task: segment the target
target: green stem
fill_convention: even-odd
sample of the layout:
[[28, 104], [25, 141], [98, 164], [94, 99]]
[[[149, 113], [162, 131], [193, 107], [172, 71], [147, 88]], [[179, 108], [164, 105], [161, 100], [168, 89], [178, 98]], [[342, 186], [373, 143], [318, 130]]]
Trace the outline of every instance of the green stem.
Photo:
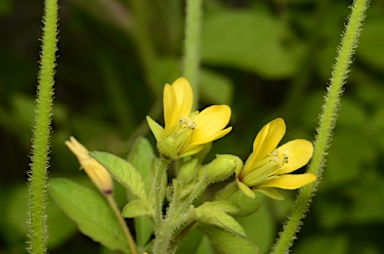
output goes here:
[[352, 10], [340, 47], [330, 83], [330, 85], [327, 90], [327, 95], [323, 106], [323, 110], [319, 122], [318, 135], [316, 140], [314, 154], [308, 172], [318, 175], [317, 182], [303, 187], [300, 192], [297, 198], [289, 220], [285, 224], [284, 229], [272, 251], [277, 254], [282, 253], [286, 253], [293, 243], [293, 240], [298, 229], [301, 224], [301, 220], [305, 215], [311, 199], [314, 195], [318, 185], [321, 179], [322, 169], [324, 165], [326, 152], [329, 147], [333, 128], [336, 120], [340, 102], [340, 98], [342, 93], [342, 88], [347, 76], [349, 66], [351, 62], [352, 56], [357, 45], [357, 39], [359, 35], [362, 23], [365, 17], [365, 12], [368, 6], [368, 0], [355, 0], [353, 6]]
[[202, 0], [187, 0], [186, 9], [186, 26], [185, 30], [184, 61], [184, 76], [190, 83], [194, 92], [194, 102], [193, 100], [194, 109], [196, 109], [198, 105], [199, 93], [198, 85], [199, 83], [199, 76], [200, 54], [200, 33], [201, 27], [202, 5]]
[[155, 229], [155, 233], [157, 236], [162, 227], [163, 223], [163, 214], [162, 210], [163, 204], [163, 195], [161, 194], [165, 193], [164, 187], [165, 189], [166, 185], [163, 184], [163, 177], [166, 170], [170, 162], [170, 161], [163, 158], [160, 158], [159, 162], [156, 169], [155, 168], [154, 177], [154, 187], [152, 190], [151, 196], [154, 196], [154, 206], [155, 214], [154, 219]]
[[115, 201], [112, 195], [105, 195], [106, 198], [109, 204], [116, 216], [122, 228], [127, 240], [131, 253], [132, 254], [137, 254], [136, 246], [132, 236], [121, 214], [120, 210], [119, 210]]
[[163, 254], [170, 253], [170, 250], [175, 250], [175, 246], [172, 246], [171, 243], [177, 244], [176, 242], [172, 242], [172, 238], [175, 232], [175, 230], [188, 221], [191, 221], [191, 214], [187, 212], [189, 207], [195, 198], [205, 189], [206, 185], [205, 180], [201, 179], [195, 186], [192, 192], [188, 196], [188, 197], [183, 199], [179, 199], [179, 193], [175, 192], [171, 202], [168, 209], [167, 214], [160, 232], [156, 237], [153, 250], [154, 254]]
[[50, 127], [52, 112], [52, 101], [54, 77], [55, 59], [55, 53], [57, 49], [57, 13], [58, 11], [57, 0], [45, 0], [45, 8], [41, 60], [41, 66], [39, 76], [35, 114], [32, 153], [32, 160], [29, 180], [28, 201], [28, 220], [29, 244], [28, 249], [30, 253], [46, 253], [47, 249], [46, 204], [46, 186], [50, 133]]

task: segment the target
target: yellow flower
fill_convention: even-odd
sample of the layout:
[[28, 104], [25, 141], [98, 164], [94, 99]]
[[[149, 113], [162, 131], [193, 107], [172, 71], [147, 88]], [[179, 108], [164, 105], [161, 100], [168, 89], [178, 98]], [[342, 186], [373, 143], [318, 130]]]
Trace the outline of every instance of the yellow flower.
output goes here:
[[70, 141], [66, 141], [65, 143], [70, 150], [75, 154], [79, 161], [82, 167], [85, 171], [89, 177], [96, 186], [104, 195], [108, 195], [112, 194], [113, 190], [113, 182], [109, 172], [98, 162], [94, 158], [89, 155], [89, 151], [73, 137], [70, 137]]
[[157, 123], [148, 116], [147, 117], [148, 124], [157, 141], [157, 146], [162, 156], [169, 159], [175, 159], [194, 154], [200, 151], [204, 145], [220, 138], [231, 132], [232, 127], [224, 128], [228, 125], [231, 113], [229, 106], [225, 105], [214, 105], [207, 108], [200, 112], [196, 111], [191, 113], [193, 101], [193, 91], [188, 81], [184, 78], [178, 78], [172, 85], [166, 84], [164, 87], [163, 96], [164, 118], [165, 126], [164, 128]]
[[307, 164], [312, 156], [313, 151], [313, 147], [312, 143], [306, 140], [299, 139], [291, 141], [277, 148], [276, 147], [283, 137], [286, 131], [286, 127], [283, 119], [278, 118], [265, 125], [260, 131], [255, 139], [253, 146], [253, 151], [246, 162], [244, 168], [237, 171], [236, 173], [238, 186], [243, 193], [252, 198], [256, 195], [252, 190], [257, 190], [274, 199], [283, 199], [283, 196], [274, 188], [289, 189], [297, 189], [316, 180], [316, 176], [310, 173], [300, 174], [288, 174]]

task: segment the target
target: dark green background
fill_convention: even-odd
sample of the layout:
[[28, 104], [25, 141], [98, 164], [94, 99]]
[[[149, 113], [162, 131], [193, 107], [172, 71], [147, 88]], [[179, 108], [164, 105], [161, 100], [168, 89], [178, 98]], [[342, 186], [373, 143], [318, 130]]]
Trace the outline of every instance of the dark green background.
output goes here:
[[[161, 96], [163, 84], [172, 82], [181, 75], [185, 2], [174, 0], [60, 0], [58, 53], [49, 177], [66, 177], [91, 186], [84, 173], [78, 170], [79, 164], [63, 143], [72, 134], [90, 149], [106, 151], [125, 157], [135, 137], [141, 134], [154, 141], [144, 122], [147, 113], [162, 123]], [[201, 52], [203, 73], [201, 77], [200, 108], [213, 104], [229, 104], [232, 109], [231, 125], [235, 128], [228, 136], [214, 143], [211, 157], [216, 153], [232, 153], [245, 160], [251, 151], [253, 139], [263, 125], [277, 117], [285, 118], [288, 131], [283, 142], [298, 138], [315, 139], [317, 121], [344, 25], [352, 1], [298, 0], [253, 1], [249, 0], [205, 0], [204, 5]], [[293, 249], [292, 253], [360, 253], [375, 254], [384, 253], [383, 235], [384, 223], [384, 103], [384, 0], [372, 1], [367, 17], [342, 100], [342, 104], [321, 185]], [[0, 138], [1, 142], [0, 201], [0, 253], [25, 253], [26, 185], [31, 145], [34, 102], [37, 79], [43, 8], [43, 1], [11, 0], [0, 0]], [[267, 253], [293, 202], [295, 192], [284, 192], [286, 201], [268, 200], [257, 214], [241, 219], [251, 240], [260, 246], [260, 253]], [[48, 209], [49, 253], [110, 253], [79, 233], [74, 226], [50, 199]]]

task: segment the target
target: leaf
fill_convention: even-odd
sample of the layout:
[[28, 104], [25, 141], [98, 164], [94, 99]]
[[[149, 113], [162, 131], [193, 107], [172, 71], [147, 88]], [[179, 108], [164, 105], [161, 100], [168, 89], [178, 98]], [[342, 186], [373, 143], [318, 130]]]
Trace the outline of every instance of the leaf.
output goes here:
[[[149, 141], [143, 137], [139, 137], [136, 141], [132, 148], [131, 152], [128, 157], [128, 161], [137, 169], [143, 180], [144, 186], [147, 194], [149, 197], [152, 184], [151, 168], [154, 164], [155, 155], [151, 145]], [[136, 238], [138, 245], [143, 246], [148, 242], [152, 234], [153, 230], [153, 224], [149, 217], [135, 217], [134, 222], [136, 234]]]
[[206, 202], [202, 205], [197, 208], [198, 209], [204, 209], [213, 210], [230, 213], [235, 213], [239, 211], [240, 210], [238, 206], [230, 202], [226, 201], [217, 201], [213, 202]]
[[154, 215], [154, 211], [147, 206], [147, 203], [140, 199], [138, 199], [130, 202], [125, 206], [122, 212], [122, 215], [126, 218], [131, 218], [143, 216], [152, 216]]
[[147, 139], [143, 137], [139, 137], [134, 144], [130, 153], [127, 159], [131, 164], [138, 172], [140, 174], [144, 184], [147, 195], [149, 195], [152, 184], [151, 168], [154, 162], [155, 155], [151, 145]]
[[246, 239], [233, 234], [218, 228], [208, 226], [204, 226], [200, 225], [198, 228], [208, 237], [212, 243], [221, 253], [226, 254], [257, 254], [258, 250], [257, 246], [250, 242]]
[[206, 100], [210, 103], [219, 104], [230, 104], [232, 100], [233, 94], [233, 84], [229, 79], [222, 75], [216, 72], [206, 69], [202, 69], [201, 74], [201, 78], [200, 93], [202, 98]]
[[91, 156], [93, 157], [105, 167], [106, 167], [116, 180], [129, 190], [131, 194], [147, 202], [147, 196], [145, 190], [144, 184], [140, 175], [136, 170], [130, 163], [123, 159], [111, 154], [104, 152], [90, 152]]
[[260, 207], [260, 208], [257, 212], [250, 215], [251, 216], [237, 218], [238, 222], [243, 226], [245, 230], [247, 235], [247, 239], [249, 242], [257, 244], [260, 253], [269, 253], [271, 247], [274, 241], [277, 234], [276, 229], [277, 229], [276, 224], [277, 222], [273, 219], [270, 211], [266, 205], [265, 205]]
[[283, 45], [285, 27], [283, 23], [265, 11], [259, 10], [222, 10], [208, 15], [203, 24], [202, 33], [202, 60], [204, 63], [234, 67], [253, 72], [268, 78], [276, 79], [290, 76], [295, 73], [298, 66], [302, 49], [298, 45], [293, 43], [289, 46]]
[[245, 237], [245, 232], [242, 226], [232, 217], [226, 213], [219, 210], [222, 209], [231, 211], [238, 210], [238, 208], [228, 202], [223, 201], [221, 202], [207, 202], [195, 209], [196, 217], [197, 220], [204, 223], [216, 226], [223, 229], [235, 234]]
[[242, 191], [237, 191], [237, 192], [230, 196], [227, 200], [234, 204], [235, 205], [239, 208], [238, 212], [234, 213], [237, 216], [246, 216], [251, 214], [257, 211], [260, 207], [265, 199], [265, 195], [257, 191], [253, 191], [255, 195], [255, 198], [251, 198], [246, 196]]
[[72, 220], [76, 222], [81, 232], [91, 238], [95, 241], [100, 243], [111, 249], [117, 249], [122, 251], [125, 253], [129, 253], [128, 245], [124, 236], [124, 233], [115, 215], [103, 197], [99, 193], [75, 183], [75, 182], [65, 179], [51, 179], [49, 182], [49, 192], [59, 206]]

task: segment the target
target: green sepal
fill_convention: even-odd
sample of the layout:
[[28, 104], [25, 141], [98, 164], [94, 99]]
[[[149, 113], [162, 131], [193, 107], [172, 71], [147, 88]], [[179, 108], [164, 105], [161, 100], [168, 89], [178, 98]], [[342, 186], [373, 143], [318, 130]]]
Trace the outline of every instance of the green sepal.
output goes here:
[[182, 199], [186, 197], [193, 191], [196, 186], [196, 181], [193, 181], [187, 184], [182, 185], [182, 190], [180, 192], [179, 198]]
[[239, 189], [243, 194], [249, 198], [253, 199], [254, 197], [255, 199], [255, 195], [254, 191], [253, 191], [246, 185], [238, 180], [237, 181], [237, 182]]
[[115, 249], [123, 251], [125, 253], [130, 253], [127, 242], [124, 236], [124, 233], [114, 213], [104, 198], [97, 192], [66, 179], [51, 179], [49, 182], [49, 192], [50, 194], [58, 205], [78, 226], [81, 232], [97, 242], [111, 249]]
[[212, 147], [212, 142], [206, 144], [204, 144], [201, 149], [198, 153], [193, 156], [198, 159], [200, 163], [203, 163], [204, 160], [208, 154]]
[[109, 169], [108, 170], [116, 180], [129, 190], [131, 194], [140, 199], [147, 201], [147, 196], [145, 190], [144, 184], [142, 180], [141, 176], [137, 171], [130, 163], [123, 159], [112, 154], [104, 152], [91, 152], [90, 155], [94, 158], [106, 168]]
[[254, 198], [247, 197], [242, 191], [238, 191], [233, 194], [227, 198], [228, 201], [234, 204], [238, 207], [239, 207], [239, 211], [234, 213], [235, 216], [247, 216], [255, 212], [260, 208], [263, 203], [265, 199], [265, 195], [260, 192], [256, 191], [253, 191], [254, 195], [255, 194]]
[[240, 236], [245, 237], [245, 231], [241, 225], [231, 216], [225, 212], [236, 212], [240, 209], [237, 206], [226, 201], [219, 201], [217, 202], [206, 202], [202, 205], [195, 209], [196, 219], [201, 222], [212, 225], [214, 225], [227, 231]]
[[204, 225], [198, 225], [198, 229], [202, 232], [209, 238], [211, 242], [220, 253], [227, 254], [258, 254], [258, 247], [249, 241], [247, 239], [228, 232], [224, 230], [210, 226]]
[[122, 213], [123, 217], [127, 218], [131, 218], [143, 216], [148, 216], [152, 217], [154, 214], [154, 213], [153, 209], [149, 208], [147, 203], [140, 199], [136, 199], [128, 203], [123, 209]]
[[155, 137], [157, 141], [161, 140], [163, 131], [164, 131], [164, 128], [151, 118], [152, 117], [147, 116], [146, 118], [150, 129]]

